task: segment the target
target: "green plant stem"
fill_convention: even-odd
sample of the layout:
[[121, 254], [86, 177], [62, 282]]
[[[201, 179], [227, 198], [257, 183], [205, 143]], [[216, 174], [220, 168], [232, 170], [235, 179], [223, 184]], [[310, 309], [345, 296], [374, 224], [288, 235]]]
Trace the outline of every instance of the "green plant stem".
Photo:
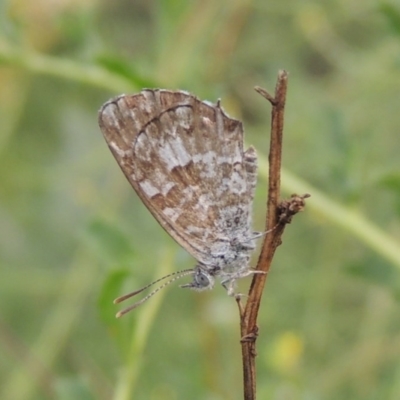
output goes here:
[[[53, 365], [65, 347], [70, 336], [80, 319], [84, 309], [82, 305], [93, 288], [93, 277], [96, 268], [95, 263], [88, 261], [87, 255], [78, 253], [67, 274], [65, 275], [58, 299], [52, 310], [49, 311], [47, 319], [43, 325], [36, 341], [31, 347], [31, 354], [26, 355], [27, 360], [22, 360], [15, 369], [11, 371], [0, 392], [0, 398], [18, 400], [35, 398], [35, 394], [41, 384], [46, 379], [54, 384], [52, 375]], [[38, 363], [32, 365], [32, 360]]]
[[[162, 303], [166, 291], [161, 290], [152, 300], [142, 306], [139, 310], [134, 310], [137, 315], [137, 323], [132, 328], [132, 333], [130, 349], [126, 363], [119, 377], [114, 395], [112, 400], [129, 400], [134, 398], [134, 391], [138, 376], [142, 367], [143, 355], [147, 341], [149, 337], [149, 333], [153, 325], [154, 320]], [[171, 272], [175, 252], [167, 248], [162, 253], [159, 262], [159, 267], [156, 272], [156, 276], [164, 276]]]
[[132, 82], [109, 71], [101, 67], [93, 65], [87, 65], [66, 59], [40, 54], [32, 50], [13, 46], [0, 37], [0, 63], [7, 64], [25, 69], [31, 72], [52, 76], [84, 84], [109, 90], [113, 92], [117, 92], [134, 91], [138, 89]]
[[[334, 224], [343, 228], [358, 238], [379, 254], [400, 269], [400, 245], [389, 235], [373, 223], [368, 220], [361, 214], [355, 210], [345, 207], [330, 198], [317, 189], [283, 168], [282, 173], [282, 190], [288, 193], [293, 193], [302, 194], [307, 193], [311, 194], [311, 198], [307, 202], [307, 210], [313, 210]], [[261, 177], [267, 180], [268, 167], [268, 163], [264, 156], [258, 156]]]

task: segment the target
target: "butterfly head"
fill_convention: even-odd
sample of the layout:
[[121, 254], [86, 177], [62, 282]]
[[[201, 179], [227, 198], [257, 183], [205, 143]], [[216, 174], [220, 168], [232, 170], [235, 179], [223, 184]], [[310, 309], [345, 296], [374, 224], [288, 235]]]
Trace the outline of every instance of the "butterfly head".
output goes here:
[[193, 282], [179, 286], [182, 288], [189, 288], [198, 291], [210, 290], [214, 287], [216, 271], [212, 270], [198, 263], [194, 269], [193, 278]]

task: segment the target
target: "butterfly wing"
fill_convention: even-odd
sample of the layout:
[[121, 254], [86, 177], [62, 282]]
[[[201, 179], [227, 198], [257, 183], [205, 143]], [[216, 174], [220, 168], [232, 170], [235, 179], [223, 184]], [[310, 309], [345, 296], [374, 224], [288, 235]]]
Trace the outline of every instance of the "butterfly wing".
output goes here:
[[219, 240], [228, 240], [238, 237], [250, 237], [250, 219], [251, 205], [254, 193], [256, 156], [253, 148], [243, 153], [243, 130], [241, 122], [230, 118], [224, 113], [219, 104], [215, 105], [200, 101], [196, 97], [185, 92], [175, 92], [163, 90], [145, 90], [138, 94], [131, 96], [120, 96], [106, 103], [99, 112], [99, 124], [109, 147], [125, 175], [145, 205], [165, 230], [182, 246], [200, 262], [209, 263], [212, 251], [212, 243]]

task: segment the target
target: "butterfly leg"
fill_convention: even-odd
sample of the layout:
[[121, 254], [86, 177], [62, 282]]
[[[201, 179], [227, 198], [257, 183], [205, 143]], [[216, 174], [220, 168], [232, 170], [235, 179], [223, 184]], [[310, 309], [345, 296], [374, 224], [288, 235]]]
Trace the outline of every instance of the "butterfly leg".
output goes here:
[[247, 296], [247, 295], [235, 292], [236, 286], [236, 280], [242, 278], [255, 274], [266, 274], [266, 272], [257, 270], [247, 270], [247, 271], [236, 273], [231, 275], [225, 279], [221, 281], [221, 285], [227, 290], [227, 294], [230, 296], [239, 297]]

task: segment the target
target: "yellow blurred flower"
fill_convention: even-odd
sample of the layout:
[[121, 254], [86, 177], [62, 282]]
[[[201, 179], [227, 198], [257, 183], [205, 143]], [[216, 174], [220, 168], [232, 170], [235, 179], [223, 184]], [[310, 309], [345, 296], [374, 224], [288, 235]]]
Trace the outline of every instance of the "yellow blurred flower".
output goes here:
[[290, 375], [296, 372], [301, 362], [304, 346], [302, 338], [294, 332], [285, 332], [275, 340], [271, 351], [268, 352], [267, 359], [267, 363], [275, 369], [281, 374]]

